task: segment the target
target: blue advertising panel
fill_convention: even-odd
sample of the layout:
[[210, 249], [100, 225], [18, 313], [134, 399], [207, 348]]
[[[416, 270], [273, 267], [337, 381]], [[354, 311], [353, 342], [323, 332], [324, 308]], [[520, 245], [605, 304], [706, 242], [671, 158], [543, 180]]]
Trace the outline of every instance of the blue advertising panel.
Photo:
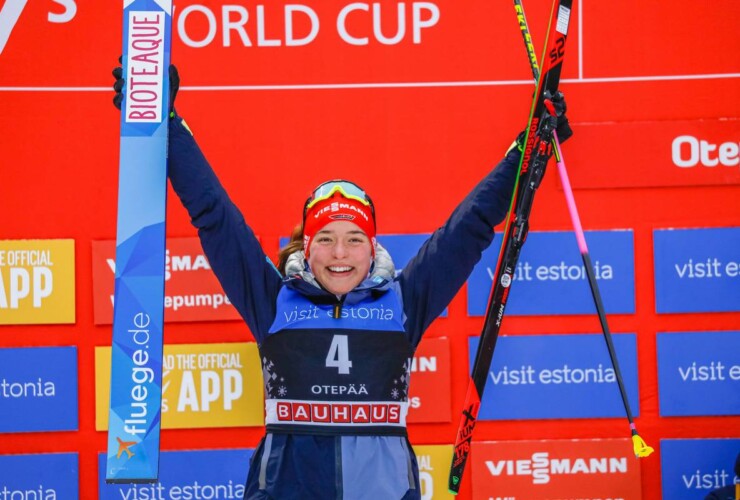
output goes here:
[[[689, 500], [704, 499], [711, 491], [728, 486], [732, 490], [732, 485], [740, 482], [733, 470], [740, 448], [740, 439], [663, 439], [660, 443], [662, 479], [662, 498], [674, 500]], [[728, 498], [734, 498], [734, 494]]]
[[0, 348], [0, 433], [23, 432], [77, 430], [78, 425], [77, 347], [64, 347]]
[[653, 234], [656, 301], [656, 312], [661, 313], [719, 312], [733, 312], [740, 311], [740, 227], [728, 228], [698, 229], [673, 229], [655, 230]]
[[4, 499], [75, 499], [79, 498], [79, 476], [78, 455], [74, 453], [51, 453], [48, 454], [0, 455], [0, 496]]
[[[626, 415], [603, 335], [597, 334], [567, 334], [563, 335], [499, 336], [479, 414], [479, 420], [508, 420], [621, 417]], [[632, 334], [614, 334], [613, 341], [632, 412], [635, 417], [639, 416], [638, 382], [636, 348], [636, 336]], [[469, 337], [469, 360], [472, 367], [480, 337]]]
[[170, 451], [160, 453], [158, 482], [151, 484], [114, 484], [106, 483], [105, 477], [106, 459], [105, 454], [99, 454], [98, 466], [99, 486], [99, 500], [144, 499], [242, 499], [250, 460], [253, 450], [249, 449], [225, 449], [221, 450], [187, 451]]
[[[394, 235], [377, 235], [378, 242], [388, 251], [392, 258], [396, 269], [396, 275], [398, 275], [408, 263], [418, 252], [421, 247], [432, 234], [396, 234]], [[441, 317], [447, 317], [447, 308], [438, 316]]]
[[657, 338], [657, 348], [660, 412], [660, 416], [740, 415], [740, 331], [727, 331], [725, 332], [700, 332], [658, 333]]
[[[596, 310], [574, 232], [531, 232], [522, 250], [514, 277], [514, 281], [506, 309], [506, 315], [558, 315], [595, 314]], [[632, 230], [611, 230], [607, 231], [587, 231], [585, 235], [588, 245], [595, 274], [606, 312], [613, 314], [630, 314], [635, 312], [634, 261], [634, 249], [633, 234]], [[481, 316], [485, 314], [502, 238], [501, 234], [497, 234], [493, 242], [473, 271], [468, 281], [468, 316]]]

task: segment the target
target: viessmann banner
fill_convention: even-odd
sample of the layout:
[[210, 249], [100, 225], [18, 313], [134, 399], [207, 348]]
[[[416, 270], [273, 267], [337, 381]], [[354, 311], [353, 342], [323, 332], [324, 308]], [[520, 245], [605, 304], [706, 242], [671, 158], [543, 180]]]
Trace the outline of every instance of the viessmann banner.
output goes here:
[[[171, 322], [186, 321], [210, 321], [239, 319], [240, 317], [219, 284], [202, 249], [198, 238], [172, 238], [167, 240], [165, 271], [165, 321]], [[94, 320], [96, 324], [111, 324], [112, 320], [114, 296], [115, 258], [115, 241], [93, 241], [93, 259]]]
[[[264, 424], [264, 406], [261, 370], [256, 343], [196, 344], [165, 345], [163, 357], [162, 403], [162, 429], [183, 428], [259, 426]], [[108, 426], [108, 406], [110, 382], [110, 367], [111, 351], [109, 347], [97, 347], [95, 351], [96, 395], [96, 430], [106, 430]]]
[[509, 500], [594, 499], [641, 500], [640, 461], [633, 455], [631, 439], [594, 439], [590, 440], [560, 440], [473, 442], [472, 453], [472, 483], [474, 500], [489, 500], [493, 498]]
[[75, 323], [75, 279], [74, 240], [61, 239], [59, 240], [0, 240], [0, 324], [32, 324]]

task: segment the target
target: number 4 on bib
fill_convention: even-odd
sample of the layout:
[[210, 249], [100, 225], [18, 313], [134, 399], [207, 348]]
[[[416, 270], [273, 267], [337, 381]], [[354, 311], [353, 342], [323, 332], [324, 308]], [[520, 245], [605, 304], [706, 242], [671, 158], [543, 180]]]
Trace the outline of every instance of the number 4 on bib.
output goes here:
[[352, 362], [349, 358], [348, 339], [347, 335], [334, 335], [326, 359], [326, 367], [337, 368], [339, 374], [349, 374], [352, 366]]

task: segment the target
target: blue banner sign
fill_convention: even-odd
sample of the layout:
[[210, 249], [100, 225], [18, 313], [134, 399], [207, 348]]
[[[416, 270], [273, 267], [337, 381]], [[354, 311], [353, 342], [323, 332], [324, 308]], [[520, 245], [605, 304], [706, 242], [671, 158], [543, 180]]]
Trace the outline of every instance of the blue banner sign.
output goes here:
[[732, 485], [740, 482], [733, 469], [740, 450], [740, 439], [663, 439], [660, 443], [662, 490], [662, 498], [674, 500], [689, 500], [704, 499], [711, 491], [726, 487], [732, 491], [731, 495], [720, 498], [734, 498], [734, 489]]
[[[626, 415], [603, 335], [597, 334], [569, 334], [561, 335], [503, 336], [498, 339], [487, 386], [482, 399], [479, 414], [480, 420], [511, 420], [622, 417]], [[636, 336], [632, 334], [614, 334], [613, 341], [633, 416], [639, 416], [638, 380], [636, 349]], [[477, 350], [479, 337], [469, 337], [469, 358], [471, 367]]]
[[740, 415], [740, 331], [727, 331], [725, 332], [700, 332], [658, 333], [657, 338], [657, 346], [660, 416], [693, 416]]
[[656, 312], [661, 313], [719, 312], [740, 312], [740, 226], [731, 228], [655, 230], [653, 234], [656, 301]]
[[[378, 241], [389, 253], [393, 260], [397, 275], [401, 272], [408, 263], [418, 252], [422, 246], [432, 234], [396, 234], [394, 235], [378, 235]], [[438, 316], [441, 317], [447, 317], [447, 308]]]
[[79, 476], [78, 455], [74, 453], [54, 453], [52, 454], [0, 455], [0, 498], [9, 500], [20, 499], [79, 499]]
[[[521, 252], [505, 314], [514, 315], [560, 315], [595, 314], [596, 310], [591, 293], [585, 268], [573, 232], [530, 232]], [[613, 230], [609, 231], [587, 231], [585, 235], [606, 312], [613, 314], [631, 314], [635, 312], [634, 273], [634, 253], [633, 232], [629, 230]], [[492, 245], [484, 253], [480, 262], [474, 269], [468, 281], [468, 315], [473, 316], [485, 315], [501, 242], [502, 235], [497, 234]]]
[[111, 481], [154, 481], [157, 477], [159, 453], [165, 266], [165, 219], [167, 186], [166, 171], [169, 94], [168, 70], [170, 62], [171, 0], [125, 0], [123, 14], [123, 75], [126, 83], [121, 117], [118, 212], [116, 248], [115, 297], [113, 324], [107, 478]]
[[35, 348], [0, 348], [0, 433], [78, 430], [78, 424], [77, 347], [37, 347]]
[[153, 484], [108, 484], [105, 479], [106, 458], [104, 454], [99, 455], [99, 500], [144, 499], [242, 499], [244, 495], [244, 487], [249, 466], [249, 461], [253, 451], [249, 449], [227, 449], [223, 450], [188, 451], [161, 452], [160, 475], [159, 480]]

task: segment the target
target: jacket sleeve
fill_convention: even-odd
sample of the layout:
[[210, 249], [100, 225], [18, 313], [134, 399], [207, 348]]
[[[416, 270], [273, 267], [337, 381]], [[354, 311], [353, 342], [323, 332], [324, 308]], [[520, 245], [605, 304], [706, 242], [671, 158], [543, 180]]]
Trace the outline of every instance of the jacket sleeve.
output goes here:
[[191, 221], [198, 231], [202, 246], [214, 272], [231, 302], [246, 322], [259, 344], [274, 319], [276, 297], [281, 284], [282, 278], [263, 251], [256, 237], [239, 210], [230, 199], [182, 119], [178, 116], [171, 120], [169, 126], [168, 175], [174, 190], [191, 217]]
[[444, 225], [435, 231], [401, 273], [399, 277], [407, 320], [406, 327], [412, 344], [417, 345], [424, 332], [454, 297], [479, 261], [482, 253], [490, 246], [494, 236], [493, 227], [503, 221], [509, 208], [520, 157], [520, 153], [516, 148], [512, 148], [498, 166], [481, 181], [456, 208]]

